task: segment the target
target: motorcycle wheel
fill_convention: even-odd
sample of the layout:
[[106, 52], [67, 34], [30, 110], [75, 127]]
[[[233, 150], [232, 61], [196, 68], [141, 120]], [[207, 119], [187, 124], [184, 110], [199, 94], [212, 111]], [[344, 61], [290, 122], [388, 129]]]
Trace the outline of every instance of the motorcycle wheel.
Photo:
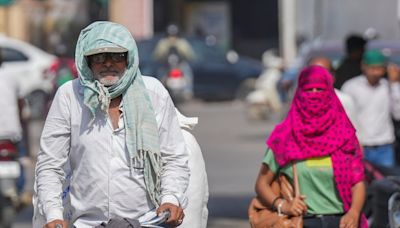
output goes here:
[[16, 212], [12, 203], [11, 200], [2, 196], [0, 196], [0, 227], [3, 228], [11, 228], [12, 226], [12, 224], [16, 215]]
[[236, 91], [235, 96], [236, 99], [242, 101], [244, 101], [249, 93], [255, 89], [255, 85], [256, 79], [252, 78], [248, 79], [247, 79], [242, 82], [241, 83]]

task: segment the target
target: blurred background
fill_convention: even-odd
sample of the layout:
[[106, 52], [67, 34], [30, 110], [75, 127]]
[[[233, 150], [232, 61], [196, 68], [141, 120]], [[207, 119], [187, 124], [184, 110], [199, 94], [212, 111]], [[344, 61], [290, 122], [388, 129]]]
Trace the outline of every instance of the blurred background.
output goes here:
[[[275, 125], [285, 116], [294, 86], [288, 84], [273, 101], [266, 102], [262, 95], [255, 93], [258, 89], [281, 81], [281, 76], [290, 70], [302, 68], [310, 57], [322, 54], [329, 57], [336, 66], [344, 55], [344, 39], [350, 34], [358, 34], [371, 41], [372, 47], [381, 49], [393, 62], [400, 63], [400, 3], [396, 0], [377, 1], [371, 0], [255, 0], [249, 1], [237, 0], [0, 0], [0, 48], [4, 63], [3, 68], [13, 68], [21, 89], [20, 93], [25, 103], [22, 114], [26, 124], [25, 130], [28, 155], [26, 182], [26, 193], [32, 191], [33, 171], [41, 131], [46, 114], [55, 92], [60, 85], [67, 81], [78, 77], [74, 62], [75, 46], [80, 30], [95, 20], [108, 20], [123, 24], [130, 30], [139, 47], [140, 68], [143, 74], [156, 77], [162, 81], [169, 91], [179, 109], [186, 115], [199, 117], [199, 125], [192, 131], [201, 146], [207, 169], [210, 193], [209, 204], [209, 227], [249, 227], [247, 217], [247, 207], [254, 194], [254, 185], [265, 149], [265, 140]], [[20, 208], [13, 227], [31, 227], [32, 206]], [[168, 37], [178, 37], [186, 41], [183, 49], [176, 47], [164, 53], [160, 43]], [[266, 83], [261, 76], [271, 69], [276, 69], [280, 76]]]

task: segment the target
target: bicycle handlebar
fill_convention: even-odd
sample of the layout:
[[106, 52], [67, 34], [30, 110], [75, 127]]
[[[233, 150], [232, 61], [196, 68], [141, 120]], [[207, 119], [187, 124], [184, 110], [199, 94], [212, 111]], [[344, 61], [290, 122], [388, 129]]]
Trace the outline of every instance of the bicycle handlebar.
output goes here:
[[170, 216], [170, 212], [171, 211], [167, 210], [165, 211], [164, 211], [157, 216], [147, 221], [142, 222], [141, 225], [142, 227], [151, 228], [163, 228], [157, 225], [159, 225], [166, 221], [167, 221]]

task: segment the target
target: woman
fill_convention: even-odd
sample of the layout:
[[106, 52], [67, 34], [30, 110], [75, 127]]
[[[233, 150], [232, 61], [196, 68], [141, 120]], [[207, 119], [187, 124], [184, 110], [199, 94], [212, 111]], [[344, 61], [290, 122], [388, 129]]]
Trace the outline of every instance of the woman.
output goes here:
[[[304, 69], [300, 74], [298, 81], [298, 87], [290, 110], [286, 119], [274, 129], [267, 141], [268, 148], [256, 184], [256, 191], [264, 204], [276, 209], [280, 209], [284, 214], [296, 216], [303, 215], [304, 219], [304, 227], [338, 227], [342, 228], [359, 227], [367, 227], [367, 222], [361, 211], [365, 200], [364, 170], [359, 143], [355, 135], [355, 131], [334, 91], [333, 84], [333, 78], [327, 70], [319, 66], [311, 66]], [[292, 177], [292, 170], [291, 166], [295, 162], [297, 167], [300, 189], [302, 196], [289, 203], [272, 192], [270, 184], [278, 171]]]

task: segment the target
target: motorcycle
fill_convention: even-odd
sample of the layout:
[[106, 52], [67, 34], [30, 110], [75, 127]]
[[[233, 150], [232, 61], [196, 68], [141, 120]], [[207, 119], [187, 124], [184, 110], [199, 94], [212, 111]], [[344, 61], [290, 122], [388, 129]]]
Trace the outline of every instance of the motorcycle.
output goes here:
[[264, 120], [269, 118], [273, 114], [277, 114], [280, 118], [284, 110], [284, 105], [280, 97], [278, 88], [278, 84], [282, 76], [282, 65], [283, 67], [282, 59], [275, 54], [273, 50], [269, 50], [264, 53], [262, 59], [264, 67], [265, 68], [259, 77], [255, 80], [255, 89], [248, 94], [245, 100], [246, 104], [246, 109], [247, 115], [250, 120]]
[[369, 223], [369, 227], [385, 227], [400, 228], [400, 167], [393, 167], [389, 168], [375, 165], [365, 160], [364, 164], [366, 172], [367, 194], [367, 198], [364, 206], [363, 211], [367, 218]]
[[389, 203], [388, 207], [389, 213], [389, 224], [391, 228], [399, 228], [400, 226], [400, 192], [395, 192], [397, 193], [392, 194], [390, 198], [389, 199]]
[[18, 151], [14, 143], [10, 140], [0, 140], [0, 227], [6, 228], [11, 227], [14, 218], [16, 214], [16, 209], [18, 205], [18, 195], [16, 183], [17, 178], [21, 175], [21, 168], [20, 164], [18, 160]]
[[188, 62], [179, 57], [179, 55], [173, 52], [168, 55], [166, 65], [163, 69], [161, 81], [169, 92], [171, 97], [175, 104], [180, 103], [187, 101], [191, 99], [193, 95], [193, 74], [190, 66]]

